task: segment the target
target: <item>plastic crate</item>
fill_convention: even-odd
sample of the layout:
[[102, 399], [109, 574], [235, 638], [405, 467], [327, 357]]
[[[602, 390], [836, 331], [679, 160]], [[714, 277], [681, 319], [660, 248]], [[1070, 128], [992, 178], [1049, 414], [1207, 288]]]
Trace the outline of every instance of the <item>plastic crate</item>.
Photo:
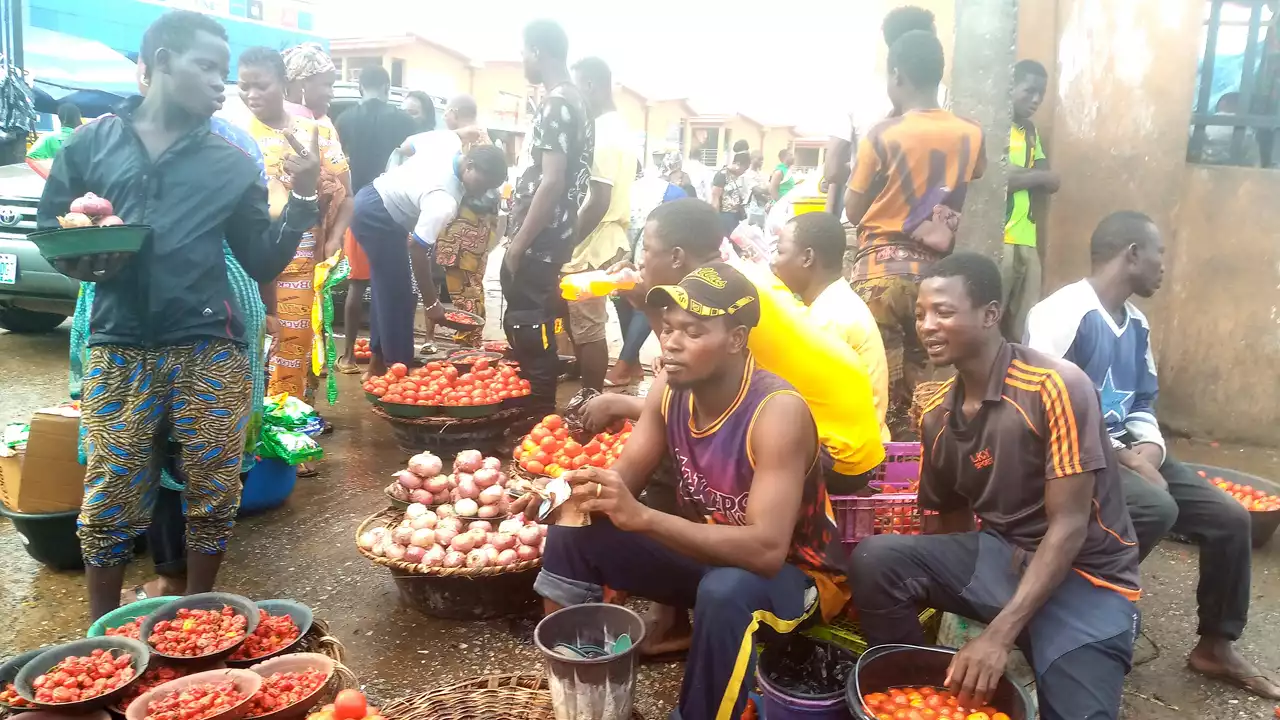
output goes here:
[[866, 537], [883, 534], [922, 534], [921, 512], [918, 506], [916, 493], [892, 493], [867, 496], [832, 496], [831, 501], [840, 538], [845, 545], [854, 545]]
[[915, 442], [885, 442], [886, 457], [882, 464], [873, 470], [874, 475], [868, 486], [884, 490], [900, 491], [911, 490], [918, 484], [920, 475], [921, 443]]

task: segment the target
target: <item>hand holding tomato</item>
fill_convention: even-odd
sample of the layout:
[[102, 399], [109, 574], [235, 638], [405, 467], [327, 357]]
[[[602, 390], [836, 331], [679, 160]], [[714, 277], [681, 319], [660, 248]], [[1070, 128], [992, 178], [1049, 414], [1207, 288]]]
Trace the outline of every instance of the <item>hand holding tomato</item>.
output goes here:
[[585, 512], [598, 512], [607, 515], [616, 527], [622, 530], [636, 532], [645, 530], [651, 510], [636, 498], [616, 471], [588, 466], [581, 469], [568, 472], [561, 477], [574, 488], [574, 494], [585, 498], [580, 507]]
[[973, 708], [985, 705], [994, 692], [1005, 671], [1011, 646], [988, 629], [964, 645], [956, 654], [948, 668], [945, 686], [957, 695], [960, 707]]

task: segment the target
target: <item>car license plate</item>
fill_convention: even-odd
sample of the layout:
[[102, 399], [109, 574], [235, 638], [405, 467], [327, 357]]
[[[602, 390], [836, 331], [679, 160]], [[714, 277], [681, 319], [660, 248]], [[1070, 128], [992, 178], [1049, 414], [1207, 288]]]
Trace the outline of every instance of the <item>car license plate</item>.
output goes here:
[[18, 260], [17, 256], [12, 254], [0, 254], [0, 284], [6, 284], [11, 285], [16, 283]]

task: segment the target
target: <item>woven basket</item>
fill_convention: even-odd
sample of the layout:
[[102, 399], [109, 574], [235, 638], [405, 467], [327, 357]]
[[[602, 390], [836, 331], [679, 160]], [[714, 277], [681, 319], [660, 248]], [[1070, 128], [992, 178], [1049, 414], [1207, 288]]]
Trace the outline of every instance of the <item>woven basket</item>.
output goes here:
[[488, 416], [477, 418], [430, 417], [418, 418], [396, 418], [375, 406], [371, 408], [374, 415], [389, 422], [397, 444], [402, 451], [413, 454], [426, 450], [445, 455], [472, 448], [502, 454], [502, 448], [509, 448], [511, 441], [509, 435], [513, 427], [523, 427], [526, 431], [533, 423], [527, 410], [520, 408], [505, 409]]
[[359, 547], [358, 539], [363, 533], [376, 527], [390, 528], [399, 522], [403, 515], [403, 511], [396, 508], [389, 508], [378, 512], [363, 521], [356, 531], [357, 549], [365, 557], [376, 564], [407, 574], [445, 578], [468, 578], [473, 579], [513, 574], [536, 569], [541, 566], [541, 558], [500, 567], [466, 568], [423, 567], [422, 565], [376, 556], [371, 552]]
[[[554, 714], [546, 676], [540, 673], [518, 673], [473, 678], [422, 693], [395, 700], [381, 707], [381, 714], [388, 720], [554, 720]], [[632, 720], [643, 720], [643, 716], [633, 709]]]

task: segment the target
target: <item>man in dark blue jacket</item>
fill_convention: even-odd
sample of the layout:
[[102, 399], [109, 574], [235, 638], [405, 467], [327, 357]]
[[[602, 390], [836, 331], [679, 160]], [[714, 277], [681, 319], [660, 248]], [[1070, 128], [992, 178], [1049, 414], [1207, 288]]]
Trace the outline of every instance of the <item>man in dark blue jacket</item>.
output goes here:
[[289, 138], [295, 153], [285, 160], [294, 192], [279, 220], [271, 221], [258, 167], [243, 151], [210, 131], [209, 118], [221, 106], [230, 57], [225, 31], [216, 21], [194, 12], [176, 11], [164, 14], [145, 33], [142, 50], [149, 91], [126, 106], [119, 116], [108, 116], [78, 131], [55, 160], [37, 211], [41, 228], [56, 227], [74, 199], [90, 192], [112, 201], [116, 214], [128, 224], [150, 226], [150, 235], [136, 254], [88, 254], [57, 263], [60, 272], [97, 285], [82, 392], [82, 423], [86, 433], [87, 469], [78, 531], [86, 564], [92, 618], [98, 618], [118, 605], [125, 567], [137, 536], [146, 530], [159, 485], [148, 471], [150, 456], [175, 442], [187, 481], [185, 494], [188, 524], [188, 593], [211, 591], [233, 524], [240, 496], [239, 468], [248, 418], [250, 383], [244, 326], [227, 277], [222, 245], [224, 238], [243, 267], [257, 281], [271, 280], [291, 261], [302, 234], [317, 222], [318, 139], [313, 136], [310, 149]]

